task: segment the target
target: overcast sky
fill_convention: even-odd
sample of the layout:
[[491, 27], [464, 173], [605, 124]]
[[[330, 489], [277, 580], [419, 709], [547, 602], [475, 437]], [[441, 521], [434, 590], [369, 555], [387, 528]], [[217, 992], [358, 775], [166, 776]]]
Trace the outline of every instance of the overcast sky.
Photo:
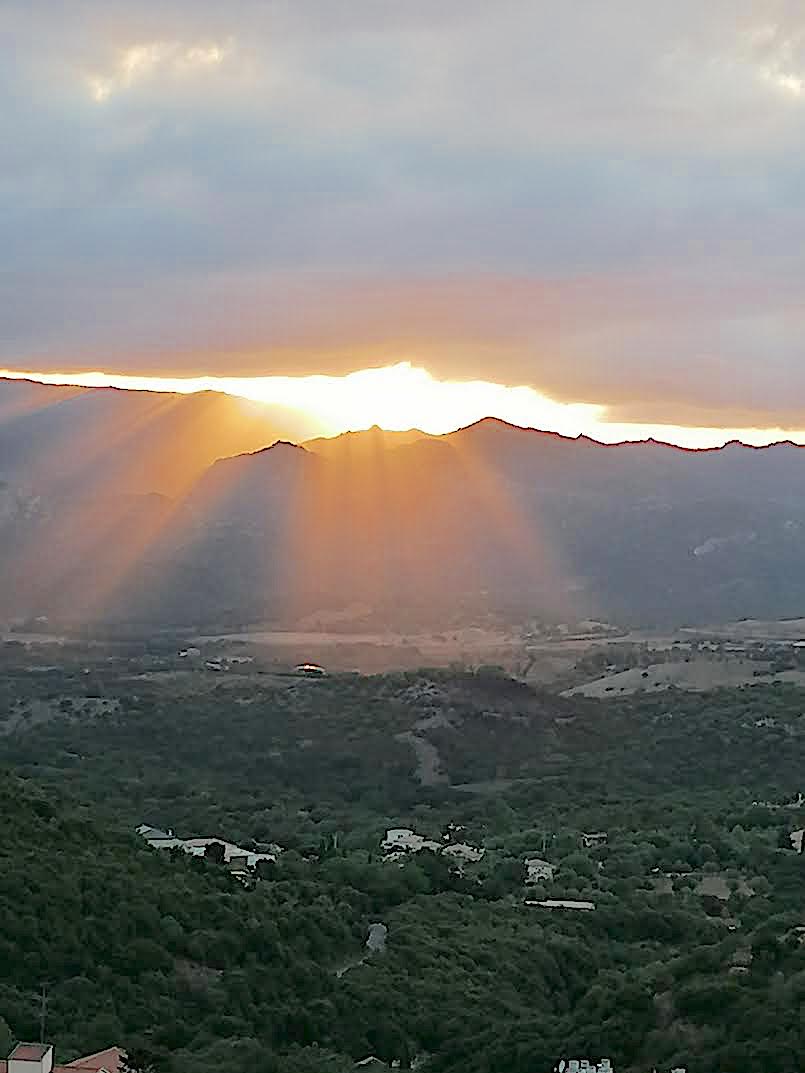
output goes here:
[[35, 370], [95, 369], [142, 374], [220, 375], [340, 373], [409, 359], [437, 376], [530, 385], [556, 400], [606, 405], [612, 421], [805, 428], [805, 8], [801, 0], [261, 0], [2, 0], [0, 88], [0, 366]]

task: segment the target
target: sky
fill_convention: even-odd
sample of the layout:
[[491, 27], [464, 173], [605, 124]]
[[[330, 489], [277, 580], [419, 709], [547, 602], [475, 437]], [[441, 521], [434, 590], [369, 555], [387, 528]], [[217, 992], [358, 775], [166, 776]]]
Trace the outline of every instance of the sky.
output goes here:
[[92, 371], [124, 386], [211, 385], [271, 402], [295, 398], [319, 408], [328, 432], [375, 423], [440, 431], [485, 414], [613, 440], [651, 435], [697, 446], [730, 438], [805, 440], [805, 12], [801, 0], [550, 0], [407, 0], [405, 4], [374, 0], [4, 0], [0, 6], [0, 146], [0, 368], [79, 381]]

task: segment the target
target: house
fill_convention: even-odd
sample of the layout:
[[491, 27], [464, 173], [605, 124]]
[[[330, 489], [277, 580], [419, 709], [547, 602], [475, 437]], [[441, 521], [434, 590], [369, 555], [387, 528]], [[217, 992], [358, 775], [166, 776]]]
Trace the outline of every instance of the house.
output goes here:
[[442, 855], [453, 857], [468, 862], [477, 862], [481, 860], [485, 854], [485, 849], [474, 847], [465, 843], [455, 843], [442, 847]]
[[195, 856], [204, 856], [208, 847], [215, 842], [224, 847], [224, 863], [236, 874], [255, 868], [260, 861], [276, 862], [280, 847], [274, 847], [277, 852], [267, 853], [253, 852], [219, 838], [215, 837], [183, 839], [177, 838], [172, 831], [165, 832], [159, 829], [142, 824], [136, 830], [154, 849], [166, 849], [181, 848], [185, 853]]
[[254, 869], [260, 861], [276, 861], [276, 855], [272, 853], [258, 853], [249, 851], [219, 838], [191, 838], [180, 842], [183, 851], [194, 856], [204, 856], [208, 847], [214, 843], [218, 843], [224, 847], [224, 863], [236, 870], [244, 867]]
[[606, 844], [608, 840], [608, 836], [607, 832], [596, 832], [594, 833], [581, 833], [580, 837], [580, 841], [583, 848], [588, 849], [597, 847]]
[[442, 850], [442, 845], [435, 841], [429, 840], [409, 829], [389, 829], [382, 843], [382, 847], [387, 853], [404, 852], [419, 852], [425, 848], [437, 853]]
[[609, 1058], [603, 1058], [597, 1063], [591, 1062], [587, 1059], [573, 1059], [560, 1061], [556, 1069], [558, 1073], [615, 1073]]
[[310, 663], [298, 664], [294, 669], [294, 674], [306, 677], [323, 677], [327, 675], [327, 671], [322, 667], [318, 665]]
[[789, 835], [792, 847], [797, 853], [803, 853], [803, 842], [805, 839], [805, 829], [800, 829], [793, 832]]
[[589, 901], [571, 900], [557, 900], [550, 899], [541, 901], [527, 900], [524, 903], [526, 907], [539, 907], [549, 909], [563, 909], [572, 910], [591, 911], [595, 910], [595, 904]]
[[83, 1073], [121, 1073], [125, 1053], [116, 1046], [73, 1061], [65, 1065], [54, 1065], [54, 1049], [51, 1044], [19, 1042], [13, 1049], [7, 1060], [0, 1060], [0, 1073]]
[[548, 862], [540, 858], [526, 858], [525, 863], [527, 872], [526, 881], [527, 884], [535, 884], [545, 881], [552, 881], [556, 867]]
[[177, 838], [172, 830], [165, 831], [148, 825], [142, 824], [135, 831], [147, 841], [149, 845], [156, 849], [169, 849], [174, 848], [182, 844], [181, 840]]
[[88, 1073], [120, 1073], [125, 1055], [123, 1051], [116, 1047], [112, 1047], [105, 1050], [69, 1063], [66, 1069]]

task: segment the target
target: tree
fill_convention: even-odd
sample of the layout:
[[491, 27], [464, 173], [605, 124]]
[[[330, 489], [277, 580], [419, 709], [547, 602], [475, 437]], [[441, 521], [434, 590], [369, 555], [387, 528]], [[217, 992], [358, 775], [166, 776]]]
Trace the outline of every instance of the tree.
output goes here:
[[122, 1073], [170, 1073], [171, 1067], [170, 1057], [163, 1049], [147, 1043], [126, 1049], [122, 1067]]
[[225, 861], [225, 848], [223, 844], [219, 842], [212, 842], [206, 847], [204, 855], [206, 860], [222, 865]]
[[13, 1043], [13, 1037], [9, 1026], [3, 1017], [0, 1016], [0, 1055], [7, 1056], [11, 1051]]

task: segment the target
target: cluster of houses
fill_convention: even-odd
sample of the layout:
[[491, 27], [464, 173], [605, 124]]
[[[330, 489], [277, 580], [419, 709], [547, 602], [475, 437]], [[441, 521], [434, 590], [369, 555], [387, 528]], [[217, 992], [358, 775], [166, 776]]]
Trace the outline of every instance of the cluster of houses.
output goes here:
[[401, 859], [409, 853], [415, 853], [426, 850], [449, 857], [463, 863], [475, 863], [481, 860], [485, 854], [485, 849], [462, 842], [450, 842], [451, 834], [445, 833], [442, 842], [427, 839], [411, 829], [388, 829], [381, 844], [384, 854], [384, 860], [393, 861]]
[[65, 1065], [54, 1065], [54, 1049], [51, 1044], [19, 1042], [14, 1048], [6, 1060], [0, 1060], [0, 1073], [122, 1073], [125, 1055], [123, 1051], [115, 1047], [75, 1060]]
[[152, 848], [164, 850], [179, 849], [190, 855], [202, 857], [206, 855], [210, 846], [217, 845], [223, 847], [223, 862], [236, 877], [245, 878], [263, 861], [275, 862], [282, 848], [273, 844], [268, 852], [257, 852], [246, 849], [220, 838], [208, 837], [182, 839], [177, 837], [172, 830], [165, 831], [148, 825], [142, 824], [135, 830]]
[[[596, 1063], [585, 1059], [573, 1059], [560, 1061], [554, 1069], [553, 1073], [616, 1073], [609, 1058], [603, 1058]], [[685, 1067], [676, 1067], [669, 1073], [686, 1073]]]

